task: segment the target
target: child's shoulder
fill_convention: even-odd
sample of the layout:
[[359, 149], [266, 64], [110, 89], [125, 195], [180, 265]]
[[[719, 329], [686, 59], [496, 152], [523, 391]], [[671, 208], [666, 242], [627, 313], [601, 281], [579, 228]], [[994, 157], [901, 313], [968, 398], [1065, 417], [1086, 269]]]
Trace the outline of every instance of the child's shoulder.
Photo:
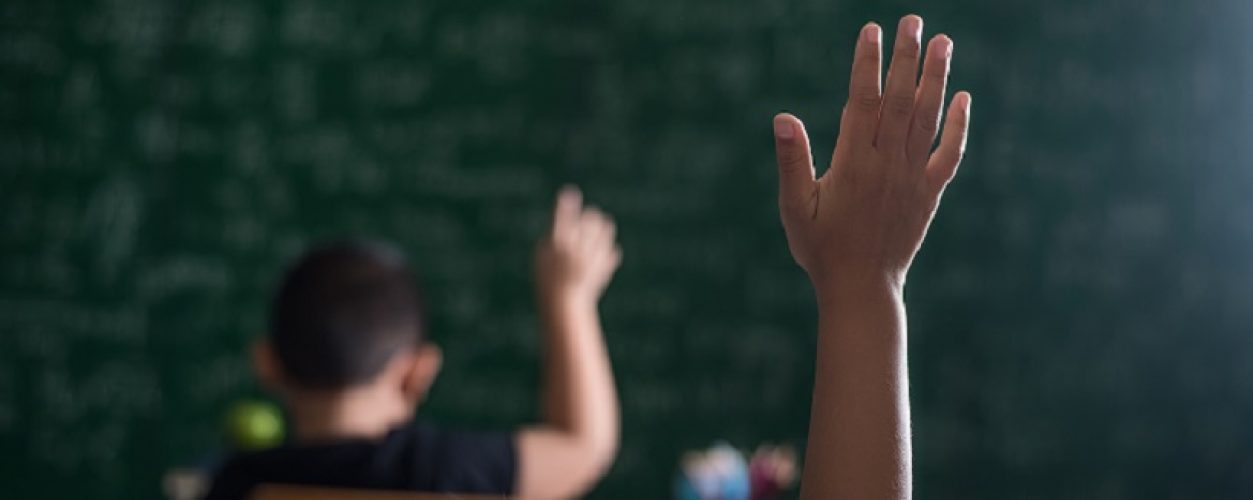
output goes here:
[[[456, 427], [448, 427], [426, 421], [418, 420], [399, 428], [391, 433], [383, 442], [384, 447], [412, 447], [415, 470], [438, 470], [440, 475], [431, 479], [442, 488], [437, 491], [455, 491], [459, 488], [469, 487], [475, 492], [510, 492], [517, 467], [517, 456], [513, 432], [474, 430]], [[490, 479], [484, 483], [477, 479]]]
[[503, 432], [483, 432], [444, 427], [430, 422], [417, 421], [398, 427], [379, 440], [356, 439], [312, 444], [293, 443], [266, 450], [236, 453], [225, 461], [215, 475], [210, 499], [243, 498], [253, 487], [268, 483], [297, 484], [355, 488], [442, 492], [511, 493], [515, 477], [516, 463], [512, 434]]
[[404, 457], [413, 474], [414, 488], [428, 491], [445, 492], [511, 494], [516, 479], [517, 457], [513, 432], [472, 430], [455, 427], [447, 427], [429, 421], [417, 420], [391, 431], [380, 443], [378, 453], [382, 455]]

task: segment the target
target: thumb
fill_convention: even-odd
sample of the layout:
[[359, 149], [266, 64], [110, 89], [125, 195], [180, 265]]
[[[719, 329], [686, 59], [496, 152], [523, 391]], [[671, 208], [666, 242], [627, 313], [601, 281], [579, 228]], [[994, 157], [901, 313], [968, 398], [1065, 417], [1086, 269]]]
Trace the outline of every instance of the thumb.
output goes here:
[[779, 171], [780, 206], [806, 203], [812, 193], [815, 175], [809, 141], [802, 122], [792, 114], [780, 113], [774, 117], [773, 123], [778, 167]]

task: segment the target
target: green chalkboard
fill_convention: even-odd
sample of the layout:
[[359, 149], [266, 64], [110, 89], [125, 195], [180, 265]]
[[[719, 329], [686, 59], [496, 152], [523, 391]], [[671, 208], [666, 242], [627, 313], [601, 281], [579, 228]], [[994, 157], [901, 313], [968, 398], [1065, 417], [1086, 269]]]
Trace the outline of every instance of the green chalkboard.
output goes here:
[[909, 292], [917, 493], [923, 498], [1236, 498], [1253, 496], [1253, 155], [1253, 43], [1243, 36], [1253, 24], [1253, 5], [1243, 0], [877, 2], [817, 0], [651, 0], [518, 2], [117, 0], [96, 2], [7, 1], [0, 8], [0, 490], [13, 498], [156, 498], [162, 473], [220, 447], [222, 414], [233, 401], [261, 393], [249, 374], [245, 348], [264, 326], [264, 304], [282, 266], [312, 242], [348, 234], [397, 241], [419, 268], [433, 305], [433, 334], [448, 356], [424, 415], [470, 427], [514, 426], [534, 420], [539, 379], [537, 327], [530, 289], [530, 253], [557, 185], [574, 181], [619, 221], [626, 262], [602, 306], [623, 407], [623, 444], [618, 461], [591, 498], [665, 498], [681, 451], [723, 439], [744, 448], [765, 441], [804, 443], [816, 328], [808, 284], [789, 258], [775, 210], [770, 116], [783, 109], [805, 118], [820, 153], [833, 145], [853, 40], [860, 24], [916, 11], [957, 41], [952, 84], [975, 94], [970, 151], [913, 272]]

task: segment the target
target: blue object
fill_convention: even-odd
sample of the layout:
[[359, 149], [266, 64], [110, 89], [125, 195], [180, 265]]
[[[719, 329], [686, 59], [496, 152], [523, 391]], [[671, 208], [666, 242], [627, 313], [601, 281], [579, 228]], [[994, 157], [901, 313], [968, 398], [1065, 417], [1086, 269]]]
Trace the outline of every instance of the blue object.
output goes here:
[[742, 454], [726, 443], [718, 443], [707, 451], [698, 453], [685, 461], [675, 484], [675, 499], [680, 500], [749, 500], [751, 492], [751, 486], [748, 465]]

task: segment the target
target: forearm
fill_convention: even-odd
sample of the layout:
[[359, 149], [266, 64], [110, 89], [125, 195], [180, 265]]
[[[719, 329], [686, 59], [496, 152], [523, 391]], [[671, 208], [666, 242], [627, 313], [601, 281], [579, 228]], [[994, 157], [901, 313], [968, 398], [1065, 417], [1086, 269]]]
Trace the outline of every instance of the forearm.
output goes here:
[[545, 331], [545, 343], [544, 412], [545, 424], [568, 435], [601, 454], [612, 456], [617, 446], [619, 431], [619, 412], [615, 387], [595, 302], [589, 299], [564, 298], [541, 304]]
[[773, 120], [779, 176], [779, 210], [793, 258], [814, 280], [820, 311], [816, 374], [802, 496], [808, 499], [908, 499], [911, 495], [911, 457], [907, 365], [907, 339], [903, 292], [905, 276], [921, 245], [945, 187], [952, 180], [964, 153], [970, 108], [970, 94], [958, 91], [951, 102], [938, 147], [931, 153], [940, 124], [953, 44], [946, 35], [936, 35], [922, 50], [923, 19], [908, 14], [899, 23], [886, 82], [882, 70], [883, 35], [880, 25], [868, 22], [858, 36], [850, 78], [849, 97], [842, 114], [836, 150], [825, 173], [817, 178], [808, 134], [798, 118], [783, 112]]
[[899, 287], [885, 283], [868, 286], [827, 287], [818, 291], [819, 309], [819, 332], [815, 381], [805, 472], [802, 483], [802, 499], [904, 499], [910, 497], [911, 457], [906, 344], [907, 340], [905, 309]]
[[621, 254], [615, 243], [616, 227], [610, 217], [594, 207], [583, 208], [581, 194], [576, 187], [566, 186], [558, 194], [550, 232], [539, 242], [536, 255], [537, 290], [544, 337], [543, 421], [541, 425], [522, 429], [517, 435], [518, 471], [515, 493], [518, 498], [554, 499], [576, 497], [583, 494], [609, 467], [617, 450], [619, 435], [619, 411], [614, 383], [601, 329], [597, 303], [621, 261]]

